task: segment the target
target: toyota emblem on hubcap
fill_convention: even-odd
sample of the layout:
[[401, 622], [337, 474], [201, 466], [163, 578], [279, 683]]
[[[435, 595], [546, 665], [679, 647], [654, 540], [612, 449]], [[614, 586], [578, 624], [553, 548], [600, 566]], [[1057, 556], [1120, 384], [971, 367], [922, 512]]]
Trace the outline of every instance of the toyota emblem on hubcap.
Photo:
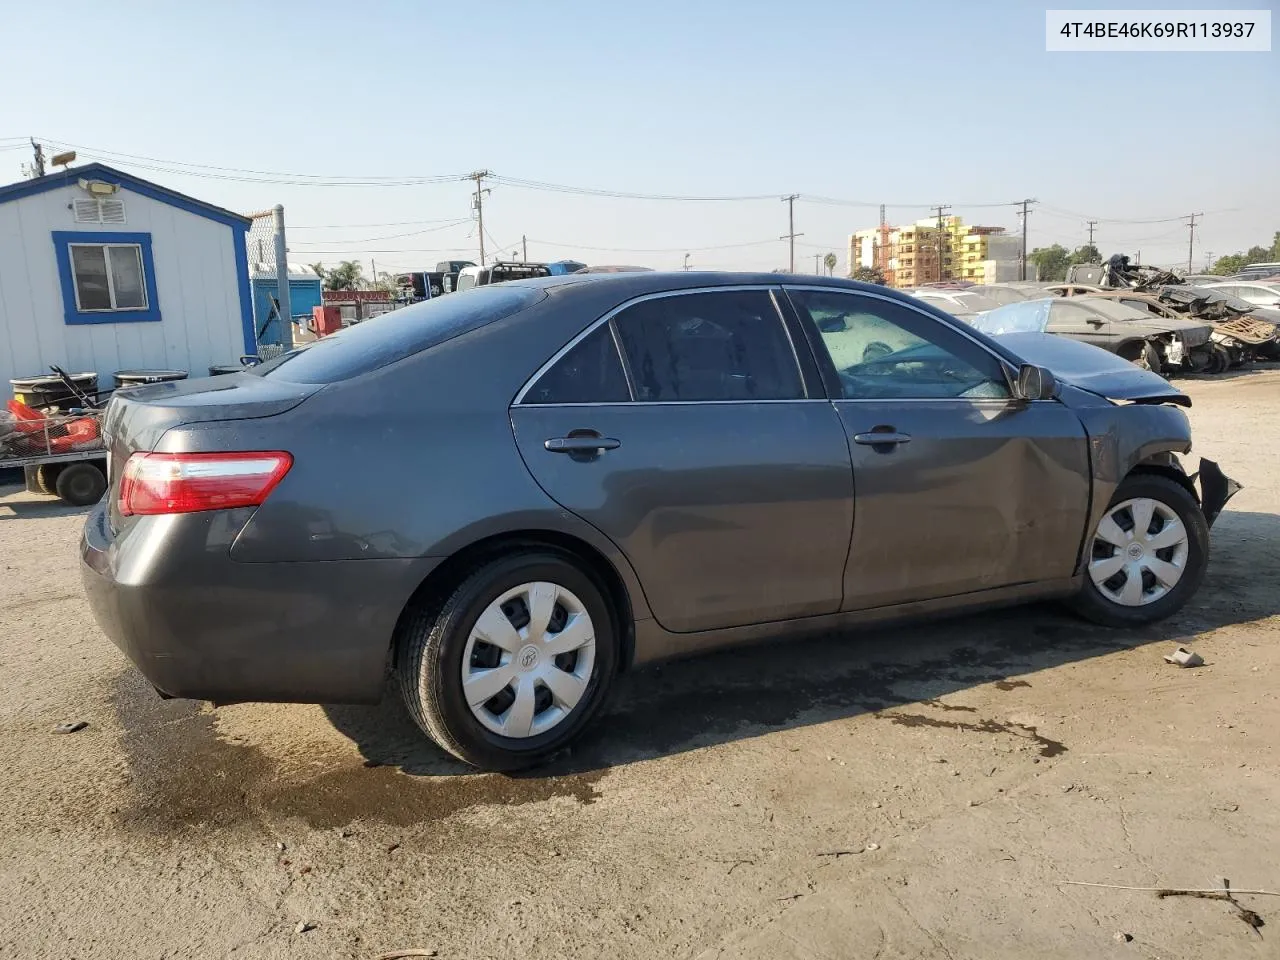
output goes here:
[[530, 645], [523, 648], [518, 655], [517, 660], [521, 669], [526, 671], [531, 670], [537, 667], [539, 660], [539, 652], [536, 647]]

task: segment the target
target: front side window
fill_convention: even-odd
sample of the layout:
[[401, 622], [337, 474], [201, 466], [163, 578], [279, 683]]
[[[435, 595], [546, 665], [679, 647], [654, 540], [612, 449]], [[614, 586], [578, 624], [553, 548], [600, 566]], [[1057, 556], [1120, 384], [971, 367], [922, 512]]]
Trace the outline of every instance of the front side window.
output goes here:
[[1004, 399], [1011, 396], [1001, 362], [981, 347], [928, 316], [895, 302], [848, 293], [791, 289], [789, 295], [804, 322], [812, 324], [834, 368], [843, 400], [897, 399]]
[[621, 311], [614, 320], [635, 389], [635, 399], [640, 402], [789, 400], [804, 398], [805, 392], [794, 350], [770, 293], [765, 290], [728, 290], [665, 296], [643, 301]]
[[71, 244], [70, 249], [72, 273], [77, 307], [82, 312], [101, 311], [144, 310], [148, 307], [141, 246], [136, 244]]

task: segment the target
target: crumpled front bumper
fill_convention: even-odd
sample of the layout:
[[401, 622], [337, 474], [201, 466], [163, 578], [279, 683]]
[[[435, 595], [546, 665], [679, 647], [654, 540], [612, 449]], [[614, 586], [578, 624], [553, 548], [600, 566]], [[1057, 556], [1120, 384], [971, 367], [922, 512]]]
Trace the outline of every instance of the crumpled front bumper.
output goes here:
[[1242, 487], [1240, 483], [1226, 476], [1215, 462], [1201, 457], [1199, 471], [1190, 478], [1199, 485], [1201, 508], [1208, 524], [1211, 527], [1226, 504]]

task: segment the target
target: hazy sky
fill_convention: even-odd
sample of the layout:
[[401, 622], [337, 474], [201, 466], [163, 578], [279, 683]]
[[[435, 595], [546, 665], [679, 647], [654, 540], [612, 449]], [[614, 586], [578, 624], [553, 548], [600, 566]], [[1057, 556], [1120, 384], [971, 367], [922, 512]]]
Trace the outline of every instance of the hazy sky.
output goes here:
[[376, 258], [379, 270], [422, 268], [451, 255], [476, 256], [468, 181], [393, 186], [328, 186], [243, 182], [250, 175], [209, 170], [197, 177], [181, 164], [342, 177], [432, 177], [487, 169], [511, 178], [649, 194], [764, 196], [735, 202], [685, 202], [581, 196], [495, 183], [485, 205], [487, 231], [508, 256], [526, 234], [531, 258], [678, 267], [689, 250], [694, 267], [769, 269], [786, 265], [786, 193], [864, 202], [867, 206], [796, 202], [797, 269], [813, 270], [813, 254], [833, 250], [843, 263], [848, 233], [876, 223], [882, 201], [893, 224], [925, 217], [929, 204], [948, 203], [969, 222], [1016, 227], [1011, 200], [1039, 198], [1029, 223], [1031, 245], [1084, 243], [1086, 218], [1100, 219], [1095, 238], [1104, 253], [1141, 251], [1143, 262], [1186, 263], [1186, 214], [1204, 212], [1194, 261], [1266, 242], [1280, 226], [1280, 54], [1046, 54], [1043, 3], [654, 1], [641, 4], [543, 2], [417, 3], [401, 0], [274, 2], [17, 4], [6, 5], [0, 63], [0, 183], [17, 180], [31, 151], [12, 138], [31, 136], [79, 146], [81, 160], [123, 153], [152, 160], [111, 160], [116, 166], [239, 212], [285, 204], [294, 261]]

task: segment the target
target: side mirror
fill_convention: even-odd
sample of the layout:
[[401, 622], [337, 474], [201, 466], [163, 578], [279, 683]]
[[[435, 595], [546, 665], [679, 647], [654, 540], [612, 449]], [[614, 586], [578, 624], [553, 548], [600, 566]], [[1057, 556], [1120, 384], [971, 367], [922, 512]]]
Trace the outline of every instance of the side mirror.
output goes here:
[[1028, 401], [1053, 399], [1057, 396], [1058, 386], [1052, 373], [1045, 368], [1030, 364], [1023, 364], [1019, 369], [1015, 386], [1015, 395], [1016, 399]]

